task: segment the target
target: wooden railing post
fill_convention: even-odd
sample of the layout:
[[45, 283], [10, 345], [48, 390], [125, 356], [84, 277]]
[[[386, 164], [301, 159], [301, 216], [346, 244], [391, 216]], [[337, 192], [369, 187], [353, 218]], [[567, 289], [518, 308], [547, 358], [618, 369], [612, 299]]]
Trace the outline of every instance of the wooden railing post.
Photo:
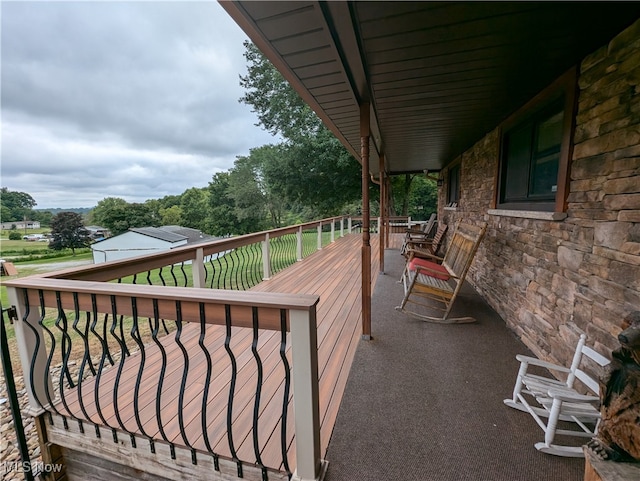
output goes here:
[[344, 217], [341, 217], [340, 220], [340, 237], [344, 237]]
[[303, 234], [302, 227], [301, 225], [298, 229], [297, 234], [297, 261], [302, 261], [303, 259]]
[[350, 235], [352, 232], [352, 219], [350, 216], [348, 219], [348, 228], [347, 230]]
[[381, 234], [382, 230], [381, 225], [381, 219], [383, 219], [379, 216], [377, 219], [377, 233], [380, 234]]
[[331, 227], [331, 233], [330, 237], [332, 244], [335, 240], [335, 220], [332, 220]]
[[270, 240], [269, 233], [265, 233], [265, 239], [262, 243], [263, 270], [263, 280], [267, 280], [270, 279], [271, 275], [270, 250]]
[[[38, 323], [40, 316], [39, 309], [35, 299], [31, 300], [35, 305], [28, 308], [21, 290], [7, 286], [7, 292], [10, 305], [16, 308], [17, 318], [14, 322], [15, 335], [23, 373], [24, 385], [28, 394], [29, 406], [31, 410], [30, 414], [35, 416], [43, 412], [42, 407], [37, 400], [44, 405], [48, 405], [46, 388], [53, 398], [53, 386], [50, 375], [46, 370], [47, 356], [43, 329]], [[38, 350], [36, 351], [37, 337], [31, 328], [27, 326], [24, 317], [28, 311], [27, 320], [36, 332], [40, 339]], [[32, 360], [35, 355], [35, 360], [32, 371]]]
[[319, 389], [318, 378], [317, 334], [316, 323], [316, 305], [307, 310], [290, 310], [290, 326], [292, 357], [292, 381], [294, 388], [293, 400], [295, 416], [296, 470], [293, 476], [293, 480], [308, 481], [319, 479], [322, 467], [320, 441]]
[[322, 224], [321, 221], [318, 225], [317, 230], [317, 250], [321, 250], [322, 248]]
[[201, 288], [205, 287], [205, 279], [204, 256], [204, 252], [203, 248], [198, 248], [196, 251], [196, 257], [192, 262], [192, 266], [193, 286], [197, 288]]

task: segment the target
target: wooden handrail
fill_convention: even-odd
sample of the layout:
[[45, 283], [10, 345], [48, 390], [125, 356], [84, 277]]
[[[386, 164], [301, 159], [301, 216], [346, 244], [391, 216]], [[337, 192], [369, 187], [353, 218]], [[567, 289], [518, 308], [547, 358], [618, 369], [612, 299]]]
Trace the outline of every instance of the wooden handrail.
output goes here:
[[103, 282], [121, 278], [165, 266], [195, 260], [197, 251], [201, 248], [205, 257], [263, 241], [268, 233], [270, 239], [281, 237], [285, 235], [298, 233], [299, 229], [307, 230], [338, 221], [347, 216], [337, 216], [316, 221], [234, 237], [184, 246], [165, 251], [97, 264], [71, 268], [51, 273], [41, 274], [35, 277], [45, 278], [68, 279]]

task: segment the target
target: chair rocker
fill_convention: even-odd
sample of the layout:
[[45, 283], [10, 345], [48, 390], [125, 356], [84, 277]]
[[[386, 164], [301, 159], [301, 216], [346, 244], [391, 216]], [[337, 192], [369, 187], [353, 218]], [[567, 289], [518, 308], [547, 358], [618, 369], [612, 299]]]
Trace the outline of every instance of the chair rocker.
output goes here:
[[[583, 361], [587, 358], [603, 367], [610, 363], [608, 359], [585, 345], [586, 335], [581, 335], [570, 368], [522, 355], [515, 356], [521, 363], [515, 384], [512, 398], [503, 401], [507, 406], [529, 413], [545, 433], [545, 440], [535, 444], [536, 449], [544, 453], [568, 457], [584, 457], [582, 446], [559, 445], [554, 443], [556, 435], [591, 438], [596, 435], [600, 416], [599, 406], [599, 383], [580, 368]], [[527, 372], [530, 366], [536, 366], [556, 372], [566, 373], [568, 378], [564, 381]], [[573, 388], [576, 379], [582, 382], [592, 394], [584, 395]], [[558, 429], [558, 424], [561, 420], [567, 422], [567, 429]]]
[[[476, 252], [487, 228], [486, 223], [481, 227], [464, 224], [458, 224], [445, 255], [441, 258], [433, 254], [427, 254], [428, 260], [417, 257], [415, 249], [409, 254], [410, 258], [407, 263], [400, 281], [403, 285], [404, 295], [402, 302], [396, 309], [416, 318], [431, 322], [447, 324], [476, 322], [474, 317], [468, 317], [448, 318], [452, 307], [463, 284]], [[427, 315], [407, 308], [407, 304], [415, 304], [431, 310], [442, 312], [440, 316]]]

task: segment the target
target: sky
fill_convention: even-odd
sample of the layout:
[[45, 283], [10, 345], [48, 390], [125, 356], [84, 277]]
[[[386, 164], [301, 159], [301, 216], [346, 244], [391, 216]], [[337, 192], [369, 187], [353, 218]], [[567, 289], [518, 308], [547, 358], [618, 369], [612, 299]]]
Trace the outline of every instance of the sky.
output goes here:
[[92, 207], [106, 197], [120, 197], [131, 203], [181, 194], [189, 187], [206, 187], [214, 174], [231, 168], [236, 157], [248, 154], [251, 148], [278, 141], [256, 124], [258, 119], [248, 106], [237, 101], [244, 93], [238, 78], [246, 73], [243, 42], [247, 37], [216, 1], [174, 2], [143, 1], [127, 2], [103, 1], [0, 1], [1, 185], [11, 191], [29, 192], [40, 208]]

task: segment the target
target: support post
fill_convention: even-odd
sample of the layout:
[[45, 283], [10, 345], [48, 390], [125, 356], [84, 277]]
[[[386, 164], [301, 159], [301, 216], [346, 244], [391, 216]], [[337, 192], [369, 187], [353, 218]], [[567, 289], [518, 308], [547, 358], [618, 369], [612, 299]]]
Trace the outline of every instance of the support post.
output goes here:
[[292, 380], [294, 388], [293, 400], [295, 416], [296, 470], [293, 476], [293, 480], [307, 481], [318, 480], [320, 476], [322, 463], [320, 456], [320, 426], [318, 370], [316, 314], [316, 305], [312, 305], [308, 310], [290, 310], [290, 325], [292, 356]]
[[[390, 200], [391, 194], [390, 177], [385, 175], [385, 193], [386, 213], [387, 221], [389, 221], [390, 209]], [[388, 248], [390, 247], [390, 228], [387, 228], [386, 232], [385, 241], [385, 247]]]
[[341, 217], [340, 220], [340, 237], [344, 237], [344, 217]]
[[362, 178], [362, 247], [361, 251], [362, 255], [362, 338], [366, 340], [371, 340], [371, 257], [370, 234], [369, 175], [369, 153], [370, 131], [370, 108], [369, 103], [360, 104], [360, 126], [361, 148]]
[[384, 274], [385, 270], [384, 260], [386, 233], [390, 227], [388, 221], [388, 217], [386, 213], [386, 186], [385, 163], [385, 159], [383, 154], [380, 154], [379, 159], [380, 197], [380, 206], [381, 224], [379, 227], [379, 272]]
[[352, 219], [350, 216], [348, 219], [348, 233], [351, 234], [352, 232]]
[[267, 280], [271, 278], [270, 255], [270, 246], [269, 235], [267, 232], [265, 235], [265, 239], [262, 243], [263, 270], [263, 280]]
[[321, 221], [317, 227], [317, 250], [321, 250], [322, 248], [322, 224]]
[[196, 258], [192, 262], [192, 268], [193, 286], [196, 288], [200, 288], [205, 287], [205, 280], [204, 257], [204, 253], [202, 248], [198, 248], [196, 251]]
[[[29, 414], [35, 416], [45, 411], [38, 401], [47, 404], [46, 390], [48, 385], [49, 392], [53, 394], [53, 386], [50, 375], [45, 369], [47, 357], [43, 329], [38, 323], [40, 315], [39, 308], [35, 303], [36, 299], [29, 300], [35, 304], [28, 310], [29, 314], [25, 321], [25, 315], [27, 307], [22, 291], [12, 287], [7, 287], [7, 292], [10, 305], [16, 307], [17, 319], [14, 324], [14, 329], [23, 375], [24, 384], [27, 391], [30, 410]], [[37, 341], [36, 335], [31, 328], [25, 325], [26, 321], [36, 331], [40, 339], [38, 351], [35, 350]], [[32, 357], [36, 358], [32, 368]], [[31, 380], [33, 378], [33, 390]]]
[[303, 234], [301, 225], [298, 229], [297, 234], [297, 261], [302, 261], [303, 259]]
[[331, 227], [331, 232], [330, 237], [332, 244], [335, 240], [335, 220], [332, 220]]

